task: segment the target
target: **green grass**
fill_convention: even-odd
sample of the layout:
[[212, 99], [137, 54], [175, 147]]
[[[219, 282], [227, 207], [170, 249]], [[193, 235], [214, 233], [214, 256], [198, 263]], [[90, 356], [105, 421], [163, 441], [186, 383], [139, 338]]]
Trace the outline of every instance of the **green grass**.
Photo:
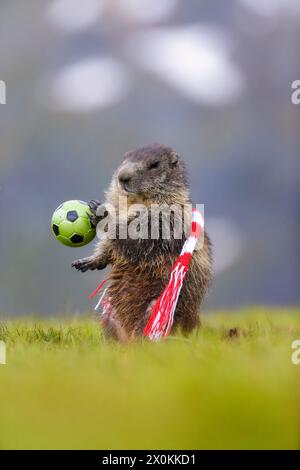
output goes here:
[[[1, 322], [0, 327], [0, 338], [7, 343], [7, 365], [0, 365], [0, 448], [52, 448], [145, 449], [275, 448], [299, 448], [300, 400], [300, 367], [291, 363], [291, 341], [300, 338], [300, 310], [274, 310], [262, 308], [253, 308], [232, 314], [228, 312], [204, 315], [201, 332], [187, 339], [177, 336], [158, 343], [142, 341], [125, 346], [105, 341], [101, 336], [97, 322], [94, 318], [52, 320], [30, 319]], [[228, 328], [241, 328], [241, 335], [228, 338]]]

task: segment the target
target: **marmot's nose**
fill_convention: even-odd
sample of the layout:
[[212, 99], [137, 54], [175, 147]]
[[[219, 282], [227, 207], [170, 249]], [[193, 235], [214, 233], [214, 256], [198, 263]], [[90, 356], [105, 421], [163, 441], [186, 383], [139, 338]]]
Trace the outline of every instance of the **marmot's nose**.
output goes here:
[[120, 172], [118, 176], [119, 180], [119, 182], [123, 185], [129, 183], [132, 177], [132, 173], [127, 170], [124, 170]]

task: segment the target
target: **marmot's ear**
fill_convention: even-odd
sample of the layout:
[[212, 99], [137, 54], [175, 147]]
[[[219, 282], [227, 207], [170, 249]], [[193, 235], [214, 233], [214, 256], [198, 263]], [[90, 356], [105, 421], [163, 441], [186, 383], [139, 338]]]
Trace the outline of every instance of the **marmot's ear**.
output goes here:
[[171, 167], [172, 166], [176, 166], [178, 162], [178, 157], [177, 153], [173, 152], [172, 151], [170, 158]]

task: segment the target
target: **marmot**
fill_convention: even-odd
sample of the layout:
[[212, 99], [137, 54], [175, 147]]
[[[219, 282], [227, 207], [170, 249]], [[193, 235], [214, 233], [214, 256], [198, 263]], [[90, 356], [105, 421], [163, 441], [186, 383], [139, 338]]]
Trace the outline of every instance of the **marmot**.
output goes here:
[[[103, 322], [105, 333], [122, 341], [126, 341], [142, 335], [154, 304], [168, 283], [172, 266], [178, 257], [186, 237], [183, 232], [181, 238], [175, 238], [173, 229], [168, 240], [163, 238], [161, 227], [157, 238], [122, 239], [119, 235], [121, 221], [117, 221], [117, 234], [114, 240], [106, 234], [98, 243], [93, 256], [75, 261], [72, 266], [83, 272], [89, 270], [102, 269], [111, 264], [112, 268], [109, 278], [108, 294], [111, 300], [112, 312]], [[111, 184], [107, 192], [104, 207], [113, 206], [118, 214], [118, 200], [120, 196], [127, 196], [128, 207], [138, 203], [145, 205], [148, 223], [150, 223], [149, 211], [147, 211], [151, 204], [166, 204], [181, 208], [191, 204], [186, 168], [183, 159], [171, 148], [157, 143], [127, 152], [122, 163], [113, 176]], [[211, 281], [212, 276], [211, 263], [211, 244], [208, 236], [205, 232], [202, 248], [194, 252], [189, 270], [183, 285], [176, 309], [172, 333], [179, 327], [185, 335], [200, 324], [200, 306]], [[93, 221], [96, 225], [102, 217], [97, 216], [100, 202], [92, 200], [89, 205], [94, 215]], [[128, 216], [125, 223], [127, 227], [132, 218]], [[171, 228], [174, 228], [174, 216], [171, 221]]]

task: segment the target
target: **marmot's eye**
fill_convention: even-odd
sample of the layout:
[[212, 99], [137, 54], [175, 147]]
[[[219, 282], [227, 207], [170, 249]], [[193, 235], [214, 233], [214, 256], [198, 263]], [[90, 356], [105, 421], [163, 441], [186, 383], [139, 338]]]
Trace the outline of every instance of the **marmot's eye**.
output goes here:
[[160, 162], [158, 161], [153, 161], [155, 162], [151, 162], [148, 167], [148, 169], [151, 169], [149, 170], [153, 169], [158, 168]]

